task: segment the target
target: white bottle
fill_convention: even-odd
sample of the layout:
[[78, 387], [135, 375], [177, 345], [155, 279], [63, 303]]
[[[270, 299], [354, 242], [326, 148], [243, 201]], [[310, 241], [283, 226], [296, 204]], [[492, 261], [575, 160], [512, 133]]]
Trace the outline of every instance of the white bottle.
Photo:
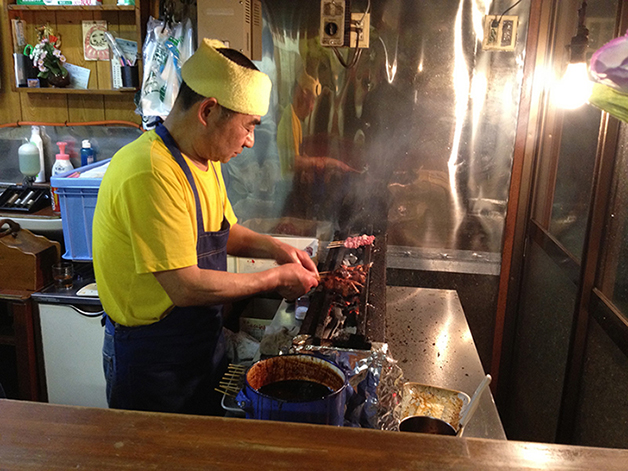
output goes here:
[[74, 168], [69, 159], [69, 155], [65, 153], [66, 142], [57, 142], [58, 147], [59, 145], [60, 152], [56, 155], [56, 159], [52, 169], [52, 177], [57, 175], [73, 169]]
[[35, 182], [46, 182], [45, 167], [45, 163], [43, 145], [43, 141], [40, 134], [40, 130], [39, 126], [32, 126], [32, 132], [30, 142], [36, 146], [39, 152], [40, 170], [36, 177]]

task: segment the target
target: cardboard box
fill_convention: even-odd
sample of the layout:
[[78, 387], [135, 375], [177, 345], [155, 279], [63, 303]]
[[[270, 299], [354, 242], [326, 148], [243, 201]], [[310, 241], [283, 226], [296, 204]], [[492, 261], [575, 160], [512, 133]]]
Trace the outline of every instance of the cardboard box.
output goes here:
[[[254, 273], [266, 270], [278, 266], [278, 265], [273, 259], [251, 258], [235, 257], [236, 267], [236, 273]], [[317, 259], [319, 242], [318, 239], [310, 238], [286, 237], [274, 236], [283, 242], [299, 249], [308, 251], [315, 264], [317, 263]]]
[[271, 324], [274, 317], [281, 302], [280, 300], [264, 298], [253, 298], [242, 313], [239, 320], [239, 326], [240, 330], [248, 334], [260, 342], [267, 327]]

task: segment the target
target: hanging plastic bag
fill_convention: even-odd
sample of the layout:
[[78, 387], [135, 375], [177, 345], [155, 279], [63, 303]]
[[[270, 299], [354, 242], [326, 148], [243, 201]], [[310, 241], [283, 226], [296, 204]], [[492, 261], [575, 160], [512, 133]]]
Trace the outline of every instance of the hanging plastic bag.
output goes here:
[[[143, 49], [144, 70], [141, 94], [138, 110], [141, 115], [146, 128], [146, 123], [151, 124], [159, 118], [164, 119], [170, 112], [180, 88], [181, 80], [181, 66], [193, 52], [193, 48], [190, 44], [189, 33], [192, 29], [190, 20], [186, 20], [186, 28], [180, 23], [174, 23], [168, 26], [163, 20], [157, 20], [151, 17], [148, 22], [146, 38]], [[185, 45], [184, 60], [180, 49], [181, 45]]]
[[591, 75], [596, 82], [609, 86], [624, 93], [628, 93], [628, 32], [627, 35], [616, 38], [612, 40], [600, 48], [593, 54], [590, 64], [590, 69]]

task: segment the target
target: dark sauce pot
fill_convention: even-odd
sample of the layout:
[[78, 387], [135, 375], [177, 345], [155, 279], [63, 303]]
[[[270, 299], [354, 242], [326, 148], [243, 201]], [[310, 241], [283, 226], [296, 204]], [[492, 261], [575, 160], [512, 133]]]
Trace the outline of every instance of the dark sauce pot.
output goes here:
[[425, 433], [429, 434], [448, 435], [455, 436], [457, 432], [452, 425], [440, 419], [426, 416], [409, 416], [402, 420], [399, 425], [399, 430], [403, 432]]
[[334, 425], [343, 426], [347, 383], [345, 374], [334, 362], [308, 355], [283, 355], [256, 362], [248, 371], [245, 378], [244, 386], [237, 396], [236, 401], [245, 412], [247, 418], [279, 421]]

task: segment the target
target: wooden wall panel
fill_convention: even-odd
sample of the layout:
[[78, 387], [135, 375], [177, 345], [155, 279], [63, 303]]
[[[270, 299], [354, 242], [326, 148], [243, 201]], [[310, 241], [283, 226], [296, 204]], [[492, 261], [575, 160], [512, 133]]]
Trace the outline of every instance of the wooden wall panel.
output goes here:
[[133, 101], [133, 94], [127, 94], [123, 95], [105, 96], [105, 119], [110, 120], [121, 120], [134, 122], [140, 124], [142, 119], [135, 112], [136, 107]]
[[10, 24], [5, 5], [6, 0], [0, 0], [0, 82], [0, 123], [16, 122], [21, 119], [21, 114], [19, 94], [12, 92], [11, 85], [14, 81], [11, 32], [10, 28]]
[[105, 120], [105, 113], [103, 97], [102, 95], [68, 95], [68, 122], [83, 122], [100, 121]]
[[59, 31], [62, 35], [62, 40], [61, 49], [66, 58], [68, 63], [91, 70], [88, 85], [88, 89], [100, 89], [96, 72], [97, 61], [89, 61], [84, 59], [82, 29], [82, 20], [90, 21], [94, 19], [92, 12], [60, 11], [56, 14]]
[[62, 123], [68, 121], [68, 101], [65, 94], [53, 93], [48, 94], [36, 93], [20, 93], [22, 117], [23, 121], [55, 122]]
[[[102, 88], [112, 88], [111, 67], [110, 61], [97, 61], [96, 66], [96, 71], [99, 83]], [[94, 12], [94, 20], [103, 20], [107, 21], [107, 28], [114, 36], [118, 34], [119, 27], [118, 24], [118, 12], [105, 11], [103, 12]], [[103, 108], [105, 105], [105, 100], [103, 100]]]

